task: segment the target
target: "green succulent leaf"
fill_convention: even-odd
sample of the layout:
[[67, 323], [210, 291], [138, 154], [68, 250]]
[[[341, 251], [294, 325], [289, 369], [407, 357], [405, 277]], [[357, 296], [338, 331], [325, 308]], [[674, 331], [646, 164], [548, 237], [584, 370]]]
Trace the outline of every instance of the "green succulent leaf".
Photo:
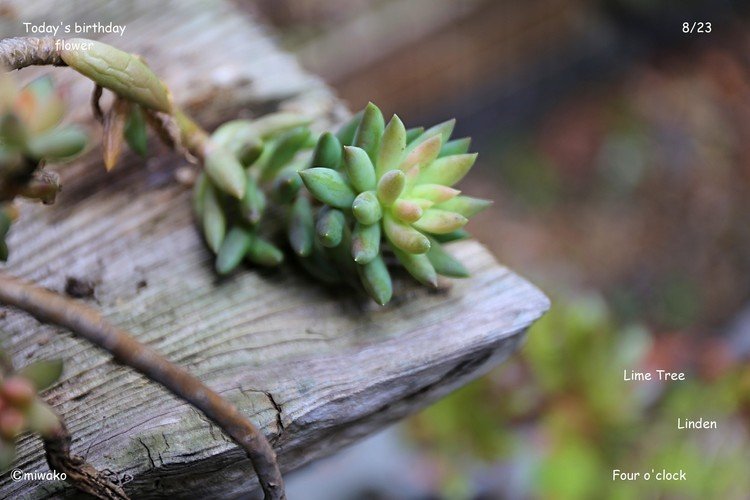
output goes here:
[[360, 123], [355, 133], [353, 145], [365, 150], [373, 163], [377, 161], [377, 155], [381, 138], [383, 134], [385, 126], [383, 115], [379, 108], [372, 103], [368, 103], [365, 109]]
[[86, 134], [80, 129], [76, 127], [71, 126], [67, 127], [55, 129], [48, 132], [30, 137], [27, 144], [28, 155], [37, 160], [45, 159], [52, 160], [70, 158], [80, 153], [85, 147], [87, 140]]
[[458, 196], [456, 197], [445, 201], [436, 206], [436, 208], [460, 214], [468, 219], [479, 213], [492, 205], [493, 201], [489, 200], [465, 196]]
[[37, 433], [44, 437], [51, 437], [60, 427], [60, 422], [59, 418], [50, 407], [39, 399], [34, 399], [30, 405], [24, 412], [28, 428], [33, 432]]
[[392, 249], [398, 260], [410, 274], [422, 284], [433, 287], [437, 287], [437, 274], [435, 269], [426, 254], [414, 254], [403, 251], [397, 248]]
[[267, 162], [263, 165], [260, 178], [264, 181], [269, 181], [273, 179], [281, 169], [285, 167], [300, 150], [305, 146], [311, 135], [309, 128], [305, 127], [299, 127], [288, 131], [281, 135], [275, 143], [273, 151], [270, 155]]
[[469, 276], [468, 270], [464, 267], [462, 263], [445, 250], [439, 242], [433, 238], [430, 238], [431, 245], [430, 249], [426, 255], [436, 272], [440, 275], [457, 278], [464, 278]]
[[294, 168], [290, 169], [287, 169], [280, 173], [274, 181], [272, 191], [277, 200], [282, 203], [288, 203], [296, 197], [303, 183], [298, 170]]
[[458, 230], [444, 234], [438, 234], [432, 235], [432, 238], [441, 243], [446, 243], [450, 242], [463, 240], [467, 239], [471, 237], [470, 233], [464, 229], [458, 229]]
[[409, 172], [414, 166], [424, 167], [429, 165], [438, 157], [442, 143], [440, 135], [436, 135], [429, 138], [410, 151], [399, 166], [400, 169], [405, 172]]
[[212, 144], [207, 147], [204, 164], [204, 169], [213, 182], [216, 187], [238, 199], [242, 199], [245, 193], [247, 178], [243, 167], [240, 163], [238, 159], [225, 148], [216, 144]]
[[391, 300], [393, 292], [390, 274], [381, 256], [378, 255], [368, 263], [358, 266], [358, 271], [362, 285], [369, 295], [380, 305], [384, 305]]
[[406, 182], [406, 176], [399, 170], [392, 170], [385, 173], [378, 182], [376, 194], [380, 203], [386, 207], [392, 205], [404, 190]]
[[411, 254], [422, 254], [427, 252], [430, 247], [430, 242], [426, 236], [409, 225], [399, 221], [392, 215], [385, 213], [383, 219], [383, 230], [388, 240], [393, 246]]
[[425, 211], [419, 220], [412, 224], [418, 230], [434, 234], [443, 234], [451, 232], [461, 228], [468, 222], [468, 218], [456, 213], [438, 209], [432, 208]]
[[57, 381], [62, 374], [63, 366], [62, 360], [41, 360], [30, 364], [19, 370], [19, 375], [31, 381], [37, 391], [41, 391], [47, 388]]
[[357, 264], [366, 264], [370, 262], [378, 256], [380, 252], [381, 231], [380, 224], [375, 223], [368, 225], [356, 223], [352, 235], [352, 242], [351, 251], [352, 257]]
[[373, 191], [366, 191], [359, 194], [352, 203], [352, 213], [359, 223], [367, 225], [373, 224], [380, 220], [382, 216], [382, 211], [380, 203], [375, 192]]
[[202, 225], [205, 238], [209, 247], [214, 253], [218, 252], [224, 239], [226, 232], [226, 218], [220, 203], [218, 194], [215, 187], [210, 183], [206, 186], [203, 198], [203, 206]]
[[218, 274], [223, 275], [228, 274], [238, 266], [247, 253], [252, 243], [253, 237], [253, 233], [249, 230], [241, 226], [235, 226], [230, 229], [220, 247], [218, 252], [215, 266]]
[[426, 130], [420, 135], [411, 141], [408, 145], [406, 151], [407, 155], [422, 143], [434, 136], [440, 136], [442, 145], [448, 142], [455, 126], [455, 119], [451, 119], [433, 126]]
[[386, 127], [383, 134], [378, 153], [376, 164], [376, 176], [379, 178], [388, 171], [398, 168], [404, 153], [406, 146], [407, 133], [403, 123], [397, 115], [394, 115]]
[[309, 118], [293, 112], [277, 112], [266, 115], [254, 120], [250, 121], [250, 130], [241, 129], [236, 131], [235, 140], [242, 140], [244, 134], [260, 137], [262, 139], [268, 139], [286, 131], [300, 127], [305, 127], [313, 121]]
[[468, 172], [476, 161], [477, 153], [468, 154], [454, 155], [437, 159], [424, 169], [419, 177], [419, 184], [439, 184], [447, 186], [452, 186], [462, 179]]
[[126, 140], [130, 148], [140, 156], [145, 156], [147, 152], [147, 128], [144, 116], [140, 106], [133, 106], [128, 117], [124, 132]]
[[303, 196], [298, 196], [291, 209], [289, 217], [288, 230], [288, 238], [294, 252], [299, 256], [308, 256], [312, 250], [315, 231], [312, 208], [308, 199]]
[[337, 138], [342, 145], [354, 145], [354, 138], [358, 128], [362, 120], [365, 110], [361, 110], [350, 118], [350, 120], [340, 128], [338, 132], [335, 134]]
[[192, 203], [194, 212], [198, 219], [202, 223], [206, 192], [210, 182], [207, 177], [204, 171], [201, 171], [197, 177], [193, 189]]
[[336, 284], [341, 282], [341, 276], [336, 268], [325, 254], [325, 249], [317, 240], [310, 255], [306, 257], [301, 257], [298, 259], [302, 266], [315, 278], [327, 284]]
[[398, 199], [393, 205], [391, 209], [392, 213], [400, 220], [406, 223], [411, 223], [415, 222], [421, 218], [423, 214], [423, 211], [419, 204], [413, 201], [404, 199]]
[[244, 195], [240, 203], [240, 212], [245, 221], [252, 225], [257, 225], [260, 221], [266, 206], [266, 197], [262, 190], [260, 189], [252, 175], [247, 175], [247, 181]]
[[33, 134], [47, 131], [59, 124], [63, 117], [65, 110], [65, 106], [60, 96], [55, 89], [53, 81], [49, 74], [34, 80], [21, 90], [15, 101], [15, 110], [28, 130]]
[[452, 199], [458, 195], [460, 191], [447, 186], [445, 186], [438, 184], [421, 184], [414, 187], [410, 192], [410, 196], [430, 201], [430, 202], [440, 204]]
[[406, 130], [406, 142], [408, 146], [411, 143], [417, 138], [421, 136], [424, 132], [424, 127], [415, 127]]
[[442, 146], [439, 157], [442, 157], [467, 153], [470, 147], [471, 143], [471, 138], [467, 137], [449, 141]]
[[254, 264], [266, 267], [275, 267], [282, 263], [284, 259], [283, 252], [274, 245], [261, 237], [256, 235], [252, 240], [251, 244], [247, 252], [246, 257], [248, 261]]
[[351, 184], [357, 192], [362, 192], [374, 189], [376, 185], [375, 169], [366, 151], [360, 148], [352, 146], [344, 146], [344, 164]]
[[316, 224], [316, 233], [323, 246], [330, 248], [338, 246], [341, 243], [345, 225], [345, 216], [340, 210], [334, 209], [330, 209], [322, 211]]
[[316, 144], [311, 161], [311, 167], [325, 167], [334, 169], [338, 169], [340, 165], [342, 157], [342, 145], [334, 134], [326, 132], [321, 135]]
[[305, 185], [312, 195], [321, 202], [336, 208], [347, 209], [351, 206], [355, 198], [355, 194], [341, 174], [333, 169], [316, 167], [302, 171], [299, 173]]

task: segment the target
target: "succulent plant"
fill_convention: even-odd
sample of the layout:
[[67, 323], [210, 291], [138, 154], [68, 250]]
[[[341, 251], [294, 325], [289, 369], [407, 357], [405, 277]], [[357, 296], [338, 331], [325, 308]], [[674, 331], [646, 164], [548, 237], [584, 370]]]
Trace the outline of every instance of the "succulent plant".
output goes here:
[[313, 276], [327, 283], [359, 282], [377, 303], [386, 304], [392, 296], [392, 286], [382, 249], [387, 248], [411, 275], [425, 285], [436, 286], [438, 276], [465, 277], [468, 270], [442, 247], [443, 242], [467, 236], [462, 229], [470, 217], [489, 206], [490, 201], [461, 195], [453, 186], [470, 170], [477, 154], [468, 154], [469, 138], [449, 140], [455, 122], [451, 120], [427, 129], [407, 129], [396, 115], [386, 126], [381, 112], [373, 103], [368, 106], [335, 134], [327, 132], [314, 139], [302, 118], [282, 113], [268, 116], [252, 122], [239, 120], [222, 125], [210, 139], [230, 155], [217, 168], [239, 161], [245, 169], [246, 185], [241, 201], [223, 194], [211, 175], [201, 175], [195, 187], [194, 206], [209, 246], [217, 255], [216, 269], [221, 274], [230, 273], [244, 258], [259, 265], [277, 265], [284, 256], [269, 240], [273, 234], [263, 215], [269, 202], [274, 202], [284, 219], [289, 245], [300, 262]]
[[[449, 140], [454, 127], [454, 120], [444, 122], [426, 130], [407, 131], [399, 117], [394, 115], [387, 125], [380, 110], [370, 102], [363, 112], [353, 135], [341, 131], [343, 155], [339, 164], [318, 165], [313, 161], [313, 167], [299, 173], [313, 197], [330, 208], [318, 216], [318, 236], [327, 248], [346, 243], [363, 286], [379, 304], [389, 302], [392, 293], [391, 280], [382, 257], [381, 242], [385, 241], [397, 260], [418, 282], [436, 287], [438, 274], [454, 277], [466, 277], [468, 273], [464, 266], [443, 249], [439, 239], [454, 236], [467, 222], [469, 218], [488, 206], [490, 201], [461, 195], [453, 186], [464, 177], [475, 162], [476, 154], [468, 154], [469, 139]], [[325, 238], [331, 214], [340, 214], [341, 225], [350, 227], [351, 239], [345, 242], [343, 238]]]
[[10, 466], [15, 456], [15, 440], [21, 433], [29, 431], [45, 436], [49, 435], [59, 428], [60, 420], [51, 408], [39, 398], [38, 393], [53, 384], [59, 377], [62, 371], [62, 361], [38, 361], [29, 365], [18, 371], [13, 370], [9, 358], [1, 351], [3, 369], [0, 378], [0, 473]]
[[65, 109], [62, 99], [48, 76], [33, 81], [21, 90], [17, 89], [14, 82], [5, 74], [0, 82], [0, 193], [0, 260], [7, 259], [7, 247], [5, 240], [10, 224], [16, 218], [16, 211], [11, 202], [17, 196], [38, 200], [46, 204], [53, 203], [60, 188], [58, 175], [43, 169], [45, 163], [71, 158], [76, 155], [86, 146], [86, 134], [76, 126], [60, 125]]

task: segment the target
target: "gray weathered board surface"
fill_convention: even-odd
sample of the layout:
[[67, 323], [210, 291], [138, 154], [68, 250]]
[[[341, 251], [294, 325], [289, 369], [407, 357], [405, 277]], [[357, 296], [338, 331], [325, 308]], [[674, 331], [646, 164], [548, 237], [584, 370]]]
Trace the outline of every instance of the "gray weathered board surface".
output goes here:
[[[61, 169], [65, 188], [56, 206], [26, 205], [11, 234], [9, 272], [62, 292], [69, 278], [94, 283], [94, 295], [86, 301], [234, 402], [263, 429], [277, 450], [284, 472], [339, 448], [421, 408], [490, 369], [517, 348], [527, 327], [545, 311], [549, 302], [540, 291], [497, 263], [482, 245], [470, 240], [449, 248], [470, 266], [473, 276], [432, 293], [399, 278], [394, 302], [383, 309], [349, 291], [329, 290], [304, 277], [292, 264], [272, 273], [244, 270], [220, 282], [213, 273], [211, 258], [194, 227], [189, 208], [189, 190], [174, 181], [174, 172], [186, 163], [152, 141], [150, 160], [129, 156], [111, 175], [104, 174], [95, 148], [86, 158]], [[64, 358], [64, 379], [44, 395], [64, 417], [74, 437], [74, 449], [97, 467], [133, 478], [124, 488], [136, 497], [234, 497], [256, 489], [249, 460], [202, 415], [127, 368], [113, 364], [106, 354], [58, 329], [44, 326], [11, 309], [0, 322], [1, 340], [19, 366], [31, 359]], [[308, 113], [320, 128], [341, 120], [347, 112], [320, 80], [304, 72], [293, 59], [276, 48], [264, 29], [223, 2], [126, 2], [70, 1], [58, 13], [45, 2], [12, 1], [0, 26], [1, 37], [21, 34], [20, 21], [76, 22], [112, 21], [128, 24], [125, 37], [101, 37], [143, 55], [172, 88], [176, 99], [206, 125], [215, 124], [220, 116], [253, 115], [282, 107]], [[72, 119], [91, 122], [86, 102], [91, 85], [67, 68], [53, 72], [76, 103]], [[59, 483], [12, 483], [7, 476], [0, 478], [0, 498], [36, 498], [59, 494], [65, 486]], [[23, 438], [16, 466], [25, 471], [47, 471], [38, 439]], [[18, 76], [25, 80], [39, 72], [27, 69]]]

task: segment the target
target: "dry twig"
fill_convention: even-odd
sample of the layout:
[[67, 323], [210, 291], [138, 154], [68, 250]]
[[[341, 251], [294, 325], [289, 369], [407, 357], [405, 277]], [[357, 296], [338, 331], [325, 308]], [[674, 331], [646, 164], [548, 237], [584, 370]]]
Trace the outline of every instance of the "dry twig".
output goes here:
[[130, 367], [166, 388], [177, 396], [199, 409], [244, 449], [251, 461], [257, 474], [266, 499], [285, 499], [282, 477], [276, 461], [275, 452], [261, 432], [230, 403], [182, 368], [175, 365], [152, 349], [140, 343], [127, 332], [111, 324], [97, 311], [79, 302], [23, 281], [0, 272], [0, 303], [23, 310], [42, 322], [61, 326], [111, 353], [115, 360]]

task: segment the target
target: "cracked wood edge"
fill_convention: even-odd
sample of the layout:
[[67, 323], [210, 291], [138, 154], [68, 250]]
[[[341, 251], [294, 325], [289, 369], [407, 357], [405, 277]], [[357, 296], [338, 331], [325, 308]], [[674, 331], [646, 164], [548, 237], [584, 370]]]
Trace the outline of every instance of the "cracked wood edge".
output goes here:
[[[389, 307], [379, 308], [348, 291], [331, 291], [311, 282], [290, 265], [274, 273], [242, 272], [219, 284], [211, 271], [211, 258], [201, 242], [189, 212], [189, 194], [171, 178], [181, 159], [163, 152], [146, 162], [129, 156], [110, 176], [102, 172], [96, 151], [62, 171], [65, 189], [54, 207], [24, 206], [23, 219], [11, 233], [12, 256], [8, 267], [15, 274], [61, 292], [68, 276], [93, 280], [96, 286], [93, 301], [110, 319], [183, 366], [238, 405], [273, 441], [285, 472], [327, 454], [418, 409], [494, 366], [519, 345], [524, 329], [548, 307], [547, 299], [536, 289], [502, 267], [477, 242], [464, 242], [448, 247], [470, 266], [473, 276], [431, 293], [401, 278], [396, 281], [396, 298]], [[66, 419], [74, 437], [73, 448], [97, 467], [135, 478], [125, 488], [140, 497], [213, 495], [236, 496], [256, 488], [249, 463], [239, 450], [199, 413], [129, 370], [112, 364], [108, 357], [85, 343], [10, 311], [0, 325], [16, 364], [62, 356], [67, 360], [63, 380], [44, 395]], [[278, 51], [257, 26], [236, 14], [224, 2], [184, 2], [164, 27], [151, 18], [140, 25], [152, 2], [134, 2], [132, 27], [144, 34], [158, 28], [166, 54], [148, 47], [141, 51], [170, 85], [179, 84], [178, 100], [193, 106], [201, 122], [211, 123], [235, 102], [258, 112], [284, 107], [306, 112], [321, 126], [340, 120], [346, 112], [319, 80], [302, 72], [292, 59]], [[208, 20], [218, 26], [232, 26], [231, 47], [216, 53], [212, 61], [194, 60], [209, 87], [218, 86], [223, 102], [206, 101], [205, 86], [179, 79], [187, 72], [179, 63], [190, 57], [190, 43], [223, 42], [219, 28], [206, 35], [197, 25]], [[62, 484], [11, 483], [7, 477], [0, 478], [0, 497], [44, 498], [64, 491]], [[18, 466], [27, 471], [46, 471], [38, 440], [26, 438], [20, 443]], [[61, 76], [73, 95], [87, 100], [90, 86], [69, 72]], [[114, 20], [123, 2], [104, 3]], [[17, 4], [20, 13], [32, 11], [42, 3]]]

